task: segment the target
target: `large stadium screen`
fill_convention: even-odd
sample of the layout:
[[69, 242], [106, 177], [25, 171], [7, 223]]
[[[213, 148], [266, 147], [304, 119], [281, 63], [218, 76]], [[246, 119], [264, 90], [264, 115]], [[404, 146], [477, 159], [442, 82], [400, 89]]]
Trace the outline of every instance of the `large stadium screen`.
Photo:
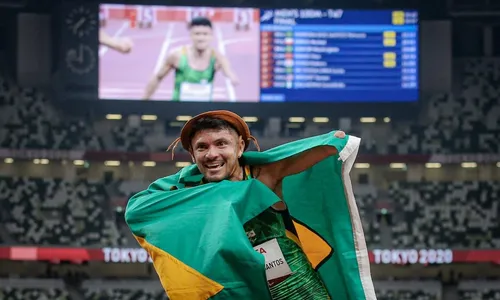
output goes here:
[[210, 102], [360, 102], [417, 101], [419, 96], [418, 65], [418, 15], [416, 11], [363, 11], [330, 9], [322, 10], [185, 7], [100, 4], [99, 99]]

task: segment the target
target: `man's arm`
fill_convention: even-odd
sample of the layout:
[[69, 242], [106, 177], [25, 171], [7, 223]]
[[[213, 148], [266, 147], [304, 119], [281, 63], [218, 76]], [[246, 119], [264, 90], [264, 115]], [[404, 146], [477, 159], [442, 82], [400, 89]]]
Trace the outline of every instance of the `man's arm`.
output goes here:
[[[257, 167], [254, 172], [256, 177], [274, 191], [278, 187], [283, 179], [284, 178], [291, 175], [297, 174], [306, 170], [330, 156], [337, 154], [337, 149], [331, 146], [319, 146], [303, 152], [299, 154], [277, 162]], [[345, 139], [345, 133], [342, 131], [338, 131], [333, 135], [337, 138]]]
[[129, 53], [132, 47], [132, 41], [128, 38], [115, 38], [109, 35], [103, 30], [101, 29], [99, 32], [99, 43], [121, 53]]
[[233, 85], [238, 85], [239, 81], [236, 75], [233, 71], [231, 65], [229, 61], [225, 56], [218, 52], [216, 52], [217, 69], [218, 68], [220, 68], [226, 77], [230, 79], [230, 80]]
[[149, 100], [154, 93], [157, 89], [160, 83], [170, 72], [176, 68], [177, 53], [173, 52], [167, 58], [161, 69], [155, 74], [153, 76], [149, 81], [146, 87], [145, 92], [143, 98], [143, 100]]

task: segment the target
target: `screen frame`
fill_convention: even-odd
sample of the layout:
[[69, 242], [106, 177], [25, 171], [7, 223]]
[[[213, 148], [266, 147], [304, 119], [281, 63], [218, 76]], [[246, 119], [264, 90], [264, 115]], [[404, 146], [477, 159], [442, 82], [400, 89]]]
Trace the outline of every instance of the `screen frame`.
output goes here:
[[[421, 69], [422, 65], [421, 58], [421, 43], [422, 39], [421, 34], [421, 17], [420, 13], [417, 9], [409, 8], [402, 9], [396, 8], [371, 9], [361, 8], [354, 9], [348, 8], [350, 10], [377, 11], [382, 11], [401, 10], [406, 11], [411, 10], [416, 11], [418, 15], [417, 32], [418, 45], [417, 50], [418, 51], [417, 74], [418, 85], [417, 92], [417, 99], [413, 101], [386, 101], [382, 100], [378, 101], [361, 101], [357, 100], [345, 101], [341, 103], [333, 101], [332, 102], [324, 101], [319, 102], [311, 101], [300, 101], [286, 102], [288, 101], [274, 103], [268, 102], [261, 102], [261, 97], [262, 97], [260, 84], [261, 80], [261, 71], [258, 72], [258, 79], [259, 85], [258, 89], [259, 93], [259, 98], [257, 102], [246, 101], [233, 103], [239, 105], [246, 104], [250, 104], [254, 105], [259, 104], [285, 104], [288, 106], [292, 104], [312, 105], [325, 104], [331, 105], [350, 104], [364, 105], [389, 103], [392, 105], [400, 104], [405, 105], [413, 104], [421, 101], [421, 95], [422, 91], [421, 82]], [[238, 7], [224, 6], [209, 6], [175, 5], [171, 5], [171, 7], [199, 7], [222, 8], [232, 9], [237, 8], [266, 9], [270, 9], [269, 7], [259, 7], [245, 6]], [[99, 101], [125, 101], [130, 102], [137, 101], [144, 102], [144, 100], [138, 99], [127, 99], [127, 100], [107, 98], [99, 98], [99, 80], [100, 73], [98, 73], [97, 97]], [[111, 4], [136, 5], [152, 5], [157, 6], [157, 4], [129, 4], [105, 2], [107, 3], [99, 3], [98, 6], [102, 5]], [[175, 103], [168, 99], [163, 100], [153, 100], [157, 103], [162, 102]], [[189, 102], [197, 105], [204, 104], [210, 104], [212, 103], [192, 101]], [[261, 52], [259, 51], [258, 55], [259, 69], [260, 71]], [[223, 103], [229, 103], [227, 102], [212, 102], [216, 107]], [[272, 9], [303, 9], [301, 8], [278, 8], [274, 7]], [[260, 37], [259, 39], [258, 50], [262, 46]], [[97, 63], [99, 69], [100, 71], [100, 58]], [[164, 4], [160, 6], [170, 6]], [[324, 8], [314, 8], [317, 9], [326, 9]], [[343, 8], [334, 8], [337, 9], [345, 9]], [[259, 34], [260, 32], [260, 24], [259, 26]], [[324, 92], [328, 92], [327, 88]]]

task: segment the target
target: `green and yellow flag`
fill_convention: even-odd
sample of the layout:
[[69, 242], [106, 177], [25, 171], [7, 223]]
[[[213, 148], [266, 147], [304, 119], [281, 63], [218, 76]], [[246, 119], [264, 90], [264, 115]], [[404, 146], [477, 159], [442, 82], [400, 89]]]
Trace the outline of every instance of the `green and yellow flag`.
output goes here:
[[[172, 300], [225, 299], [253, 299], [260, 300], [271, 299], [266, 279], [264, 256], [253, 249], [243, 228], [244, 224], [280, 200], [272, 191], [259, 181], [254, 179], [237, 182], [225, 181], [186, 188], [199, 183], [202, 176], [194, 165], [180, 170], [177, 174], [160, 179], [151, 184], [148, 189], [132, 197], [127, 206], [125, 217], [130, 228], [142, 247], [149, 252], [162, 284]], [[337, 155], [329, 157], [304, 172], [285, 178], [283, 182], [283, 197], [295, 224], [300, 242], [313, 267], [317, 269], [333, 300], [372, 300], [376, 298], [371, 277], [368, 255], [361, 222], [354, 197], [349, 175], [358, 151], [360, 139], [351, 135], [341, 140], [330, 133], [293, 142], [262, 152], [247, 152], [243, 154], [244, 165], [262, 165], [282, 160], [318, 146], [331, 146], [337, 148]]]

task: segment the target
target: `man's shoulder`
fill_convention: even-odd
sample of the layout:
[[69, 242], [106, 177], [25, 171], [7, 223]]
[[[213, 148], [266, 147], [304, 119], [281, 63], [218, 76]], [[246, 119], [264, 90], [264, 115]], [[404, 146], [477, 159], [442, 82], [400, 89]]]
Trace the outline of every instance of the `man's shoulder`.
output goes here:
[[178, 47], [173, 49], [169, 52], [167, 57], [167, 61], [171, 63], [177, 63], [182, 55], [184, 51], [184, 46], [180, 46]]

